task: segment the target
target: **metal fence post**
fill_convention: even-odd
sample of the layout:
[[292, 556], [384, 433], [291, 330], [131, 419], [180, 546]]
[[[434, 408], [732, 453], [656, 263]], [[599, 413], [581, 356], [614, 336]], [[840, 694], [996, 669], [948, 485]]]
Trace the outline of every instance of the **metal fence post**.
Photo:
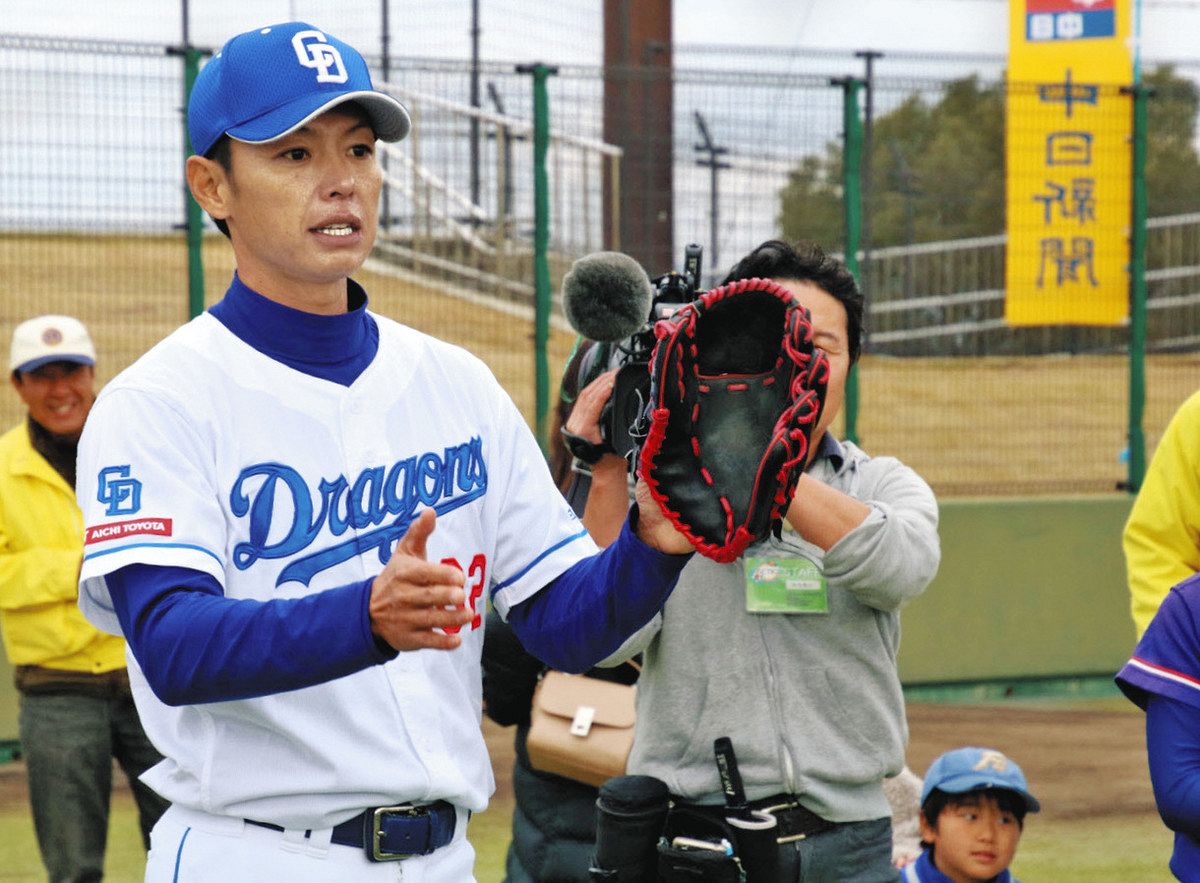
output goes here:
[[873, 284], [875, 268], [872, 261], [872, 224], [878, 204], [875, 194], [873, 176], [874, 154], [874, 141], [873, 137], [875, 84], [874, 67], [876, 61], [883, 57], [884, 53], [874, 50], [855, 51], [855, 56], [864, 60], [864, 76], [861, 81], [864, 92], [862, 121], [861, 166], [859, 171], [862, 206], [860, 242], [863, 256], [858, 275], [859, 283], [864, 295], [868, 295]]
[[[184, 182], [186, 209], [186, 234], [188, 254], [188, 317], [194, 318], [204, 311], [204, 274], [202, 252], [202, 239], [203, 217], [200, 207]], [[199, 72], [201, 52], [190, 45], [185, 45], [183, 49], [184, 65], [184, 86], [183, 117], [185, 160], [193, 152], [187, 125], [187, 108], [192, 89]]]
[[1128, 90], [1132, 98], [1132, 196], [1130, 254], [1130, 309], [1128, 467], [1126, 489], [1131, 493], [1137, 493], [1144, 477], [1146, 452], [1143, 425], [1146, 392], [1145, 371], [1145, 349], [1147, 329], [1147, 292], [1145, 274], [1145, 258], [1147, 234], [1147, 199], [1145, 167], [1148, 128], [1147, 111], [1148, 88], [1138, 84]]
[[[859, 97], [864, 85], [864, 80], [850, 77], [832, 79], [830, 84], [841, 86], [843, 91], [843, 202], [845, 217], [845, 235], [844, 252], [847, 269], [858, 279], [860, 279], [859, 254], [862, 231], [861, 172], [863, 142], [863, 130]], [[852, 365], [847, 378], [844, 409], [845, 439], [857, 444], [859, 440], [857, 428], [859, 405], [859, 389], [857, 365]]]
[[544, 453], [546, 449], [547, 418], [549, 406], [549, 378], [548, 355], [551, 302], [551, 287], [548, 258], [550, 219], [548, 178], [546, 164], [549, 140], [549, 110], [547, 80], [549, 76], [557, 73], [557, 68], [540, 63], [516, 66], [516, 72], [533, 74], [533, 160], [535, 232], [534, 239], [535, 323], [535, 433]]

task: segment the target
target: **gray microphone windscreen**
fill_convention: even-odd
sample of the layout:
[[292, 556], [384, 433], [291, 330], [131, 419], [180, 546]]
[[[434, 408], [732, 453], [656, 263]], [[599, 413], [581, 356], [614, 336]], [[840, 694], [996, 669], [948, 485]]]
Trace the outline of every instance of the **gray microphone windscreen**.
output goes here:
[[653, 299], [653, 290], [648, 276], [639, 263], [627, 255], [617, 252], [597, 252], [576, 260], [563, 279], [562, 289], [563, 309], [569, 323], [583, 337], [597, 341], [618, 341], [629, 337], [640, 330], [647, 323]]

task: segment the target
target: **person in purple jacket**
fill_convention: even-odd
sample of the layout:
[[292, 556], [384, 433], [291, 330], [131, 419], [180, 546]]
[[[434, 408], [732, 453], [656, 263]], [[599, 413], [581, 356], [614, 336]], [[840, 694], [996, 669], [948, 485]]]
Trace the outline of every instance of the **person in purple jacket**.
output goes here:
[[1125, 695], [1146, 712], [1146, 739], [1150, 775], [1156, 803], [1163, 822], [1176, 833], [1170, 869], [1179, 880], [1200, 880], [1200, 574], [1178, 583], [1169, 592], [1131, 656], [1115, 678]]

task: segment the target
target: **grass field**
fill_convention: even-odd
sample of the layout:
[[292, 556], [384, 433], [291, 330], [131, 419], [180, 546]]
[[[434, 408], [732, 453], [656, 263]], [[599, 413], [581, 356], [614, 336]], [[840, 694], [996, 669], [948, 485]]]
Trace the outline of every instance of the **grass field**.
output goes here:
[[1030, 820], [1027, 826], [1012, 870], [1025, 883], [1163, 883], [1175, 879], [1168, 869], [1172, 836], [1155, 814], [1136, 815], [1120, 815], [1099, 819]]
[[[868, 356], [861, 361], [859, 437], [866, 450], [896, 455], [923, 475], [941, 496], [1110, 492], [1127, 476], [1122, 457], [1127, 435], [1129, 367], [1123, 356], [972, 357], [927, 359]], [[0, 235], [0, 338], [6, 340], [15, 322], [39, 313], [62, 312], [76, 315], [91, 326], [100, 352], [99, 376], [102, 382], [186, 320], [186, 252], [179, 238]], [[470, 349], [485, 360], [530, 420], [534, 411], [533, 332], [531, 318], [480, 304], [413, 281], [413, 277], [365, 271], [359, 277], [369, 291], [373, 310]], [[1155, 355], [1148, 360], [1145, 430], [1150, 451], [1176, 406], [1200, 385], [1200, 355]], [[232, 253], [222, 238], [212, 236], [205, 242], [206, 296], [209, 303], [220, 297], [232, 273]], [[553, 388], [572, 345], [572, 334], [555, 330], [548, 349]], [[0, 427], [16, 421], [20, 414], [15, 396], [1, 396]]]

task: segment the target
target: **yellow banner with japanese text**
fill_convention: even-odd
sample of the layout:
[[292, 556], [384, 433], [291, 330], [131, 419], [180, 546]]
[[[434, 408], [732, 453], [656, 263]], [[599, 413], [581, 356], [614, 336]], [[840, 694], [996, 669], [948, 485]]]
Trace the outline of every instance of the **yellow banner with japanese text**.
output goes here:
[[1007, 235], [1005, 320], [1011, 325], [1069, 324], [1118, 325], [1128, 318], [1132, 103], [1127, 90], [1132, 82], [1132, 62], [1129, 46], [1131, 0], [1010, 0], [1010, 53], [1008, 70], [1006, 143]]

